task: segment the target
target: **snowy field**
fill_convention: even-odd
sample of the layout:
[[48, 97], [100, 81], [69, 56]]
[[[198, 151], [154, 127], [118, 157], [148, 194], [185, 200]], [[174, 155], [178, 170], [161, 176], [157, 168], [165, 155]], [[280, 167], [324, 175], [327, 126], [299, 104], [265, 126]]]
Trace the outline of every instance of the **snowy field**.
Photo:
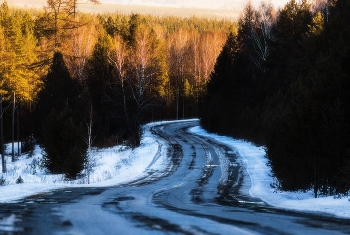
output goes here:
[[[11, 163], [11, 158], [7, 156], [7, 173], [3, 174], [0, 173], [0, 184], [2, 180], [4, 185], [0, 187], [0, 203], [10, 203], [28, 196], [50, 191], [56, 189], [68, 187], [94, 187], [111, 186], [124, 184], [142, 177], [145, 169], [159, 169], [167, 166], [166, 150], [167, 146], [164, 141], [151, 134], [150, 127], [159, 123], [152, 123], [144, 126], [144, 134], [139, 148], [132, 150], [124, 146], [117, 146], [112, 148], [102, 149], [93, 149], [90, 154], [92, 170], [89, 176], [75, 181], [66, 181], [62, 175], [55, 175], [49, 174], [39, 165], [42, 158], [42, 150], [37, 146], [32, 156], [24, 155], [20, 157], [18, 161]], [[247, 164], [247, 170], [252, 182], [252, 186], [250, 190], [251, 196], [260, 198], [267, 203], [275, 207], [298, 211], [320, 213], [326, 213], [333, 216], [343, 218], [350, 218], [350, 203], [348, 198], [335, 199], [332, 197], [313, 198], [312, 192], [283, 192], [277, 191], [270, 186], [274, 182], [270, 169], [267, 165], [267, 160], [264, 149], [247, 142], [227, 137], [209, 134], [199, 127], [194, 127], [189, 130], [197, 135], [201, 135], [213, 138], [230, 146], [237, 149], [241, 156]], [[24, 183], [17, 184], [16, 182], [20, 176]], [[9, 145], [7, 150], [11, 149]]]

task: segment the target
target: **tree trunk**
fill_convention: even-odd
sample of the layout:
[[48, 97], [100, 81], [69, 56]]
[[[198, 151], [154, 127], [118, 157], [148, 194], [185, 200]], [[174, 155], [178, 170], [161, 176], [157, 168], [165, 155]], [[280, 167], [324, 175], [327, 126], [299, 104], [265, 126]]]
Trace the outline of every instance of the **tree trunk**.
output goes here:
[[4, 143], [3, 126], [3, 118], [2, 101], [2, 96], [0, 93], [0, 140], [1, 150], [2, 166], [2, 173], [6, 173], [6, 166], [4, 150]]
[[182, 104], [183, 102], [182, 107], [182, 118], [184, 121], [185, 117], [185, 95], [183, 91], [183, 93], [182, 97], [183, 95], [182, 100], [183, 101]]
[[13, 92], [13, 102], [12, 117], [12, 162], [16, 161], [15, 160], [14, 147], [14, 137], [15, 117], [15, 92]]
[[317, 170], [315, 167], [314, 172], [314, 197], [317, 198], [318, 185], [317, 174]]
[[92, 143], [92, 130], [93, 123], [92, 119], [93, 119], [92, 113], [93, 115], [92, 110], [92, 103], [90, 106], [90, 114], [89, 118], [88, 131], [88, 151], [90, 151]]
[[177, 89], [176, 94], [176, 120], [180, 119], [179, 118], [179, 114], [178, 116], [179, 112], [179, 92]]
[[20, 106], [19, 108], [19, 104], [17, 101], [17, 145], [18, 149], [17, 152], [17, 156], [20, 156], [21, 154], [21, 148], [20, 133], [20, 120], [19, 118], [20, 114], [19, 116], [20, 109], [19, 111]]

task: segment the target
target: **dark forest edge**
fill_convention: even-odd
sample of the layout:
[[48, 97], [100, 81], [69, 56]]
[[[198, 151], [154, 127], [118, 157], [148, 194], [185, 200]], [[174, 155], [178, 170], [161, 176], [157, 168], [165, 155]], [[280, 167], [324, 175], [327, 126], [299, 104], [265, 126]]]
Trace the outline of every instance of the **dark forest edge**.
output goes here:
[[200, 105], [200, 115], [201, 125], [209, 131], [244, 139], [266, 146], [266, 151], [269, 162], [278, 183], [272, 185], [278, 189], [292, 191], [313, 189], [314, 196], [348, 193], [350, 186], [350, 38], [350, 0], [325, 1], [311, 6], [306, 0], [299, 1], [292, 0], [276, 13], [267, 3], [256, 9], [250, 4], [246, 6], [238, 24], [238, 32], [230, 34], [218, 58], [210, 78], [206, 86], [206, 92]]

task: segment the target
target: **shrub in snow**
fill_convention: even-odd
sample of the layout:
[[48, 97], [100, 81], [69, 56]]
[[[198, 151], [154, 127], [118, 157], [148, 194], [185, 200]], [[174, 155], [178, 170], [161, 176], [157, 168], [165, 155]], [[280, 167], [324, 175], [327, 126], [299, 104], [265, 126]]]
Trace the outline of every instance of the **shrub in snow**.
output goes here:
[[37, 168], [40, 168], [40, 161], [35, 158], [34, 157], [32, 161], [29, 165], [29, 172], [33, 175], [35, 175], [37, 172]]
[[19, 177], [16, 181], [16, 184], [21, 184], [25, 182], [23, 180], [20, 175]]
[[25, 139], [25, 141], [22, 146], [22, 153], [28, 153], [28, 157], [32, 157], [34, 152], [35, 146], [35, 144], [32, 138], [29, 138]]
[[4, 177], [3, 178], [3, 174], [0, 179], [0, 186], [4, 186], [6, 183], [6, 181]]

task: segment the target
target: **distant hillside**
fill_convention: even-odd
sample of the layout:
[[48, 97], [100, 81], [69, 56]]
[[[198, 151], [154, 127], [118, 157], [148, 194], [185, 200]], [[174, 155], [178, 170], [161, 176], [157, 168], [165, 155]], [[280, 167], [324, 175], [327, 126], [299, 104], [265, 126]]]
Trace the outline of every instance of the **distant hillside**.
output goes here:
[[[164, 15], [186, 17], [196, 16], [197, 17], [216, 18], [220, 19], [224, 18], [229, 19], [235, 19], [238, 17], [240, 10], [211, 9], [199, 8], [193, 8], [171, 7], [170, 3], [169, 5], [163, 4], [153, 4], [153, 6], [149, 6], [138, 4], [133, 5], [112, 3], [114, 0], [102, 0], [100, 4], [96, 5], [89, 3], [79, 4], [79, 10], [84, 12], [95, 13], [114, 12], [118, 12], [127, 14], [132, 13], [159, 15], [159, 16]], [[46, 4], [46, 0], [7, 0], [8, 4], [13, 7], [30, 8], [43, 8]], [[143, 1], [133, 1], [137, 3]]]
[[[79, 7], [80, 11], [92, 13], [117, 12], [128, 14], [131, 13], [136, 13], [158, 15], [165, 15], [185, 17], [189, 17], [194, 16], [201, 17], [223, 19], [221, 18], [232, 19], [237, 19], [241, 11], [248, 0], [100, 0], [102, 4], [96, 5], [89, 3], [80, 4]], [[6, 0], [10, 6], [30, 8], [43, 8], [46, 4], [46, 0]], [[270, 0], [273, 5], [277, 8], [282, 6], [290, 0]], [[258, 6], [261, 0], [251, 0], [254, 5]], [[81, 2], [88, 2], [88, 0], [81, 0]], [[1, 3], [4, 0], [0, 0]]]
[[[248, 1], [248, 0], [101, 0], [102, 2], [109, 3], [128, 5], [142, 5], [163, 7], [184, 8], [196, 9], [201, 8], [199, 9], [220, 10], [227, 10], [240, 11], [243, 7]], [[268, 0], [276, 7], [281, 7], [290, 0]], [[261, 0], [250, 0], [255, 6], [260, 4]], [[269, 1], [264, 1], [267, 2]]]
[[225, 9], [228, 10], [236, 10], [241, 7], [242, 3], [246, 0], [189, 0], [191, 1], [185, 0], [101, 0], [102, 2], [109, 3], [129, 5], [152, 6], [160, 7], [183, 8], [198, 9], [221, 10]]

